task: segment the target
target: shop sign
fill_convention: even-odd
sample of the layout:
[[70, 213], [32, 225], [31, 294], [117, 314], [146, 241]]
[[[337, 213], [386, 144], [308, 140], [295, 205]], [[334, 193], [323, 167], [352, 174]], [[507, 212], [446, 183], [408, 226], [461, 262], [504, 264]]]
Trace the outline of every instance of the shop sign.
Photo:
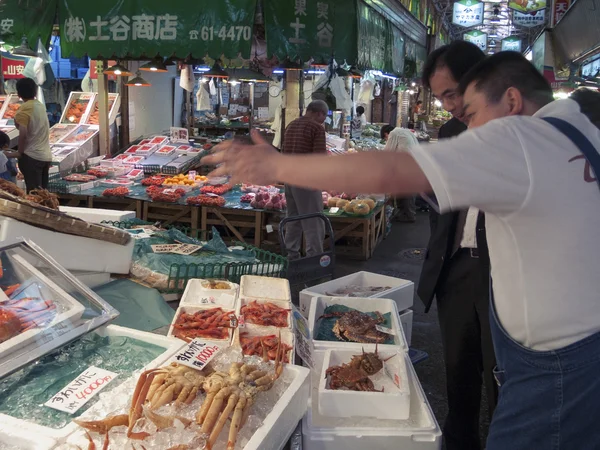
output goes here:
[[571, 0], [553, 0], [552, 7], [552, 22], [551, 26], [555, 26], [562, 18], [568, 10], [571, 4]]
[[383, 71], [389, 71], [392, 64], [391, 59], [391, 49], [388, 39], [391, 32], [389, 22], [381, 15], [371, 8], [361, 3], [359, 6], [359, 19], [358, 63], [360, 66]]
[[544, 10], [547, 4], [546, 0], [509, 0], [508, 7], [516, 11], [524, 13], [530, 13], [535, 11]]
[[585, 77], [589, 77], [600, 76], [600, 58], [599, 58], [595, 60], [582, 66], [582, 76]]
[[487, 41], [488, 35], [478, 30], [474, 30], [463, 34], [463, 38], [465, 41], [470, 42], [476, 45], [484, 52], [487, 48]]
[[517, 11], [513, 11], [513, 24], [517, 26], [521, 26], [529, 28], [539, 26], [545, 24], [545, 10], [535, 11], [537, 12], [527, 13], [522, 13]]
[[484, 16], [484, 3], [471, 0], [463, 0], [454, 3], [452, 21], [452, 23], [463, 27], [470, 27], [482, 24]]
[[281, 60], [287, 56], [300, 58], [304, 61], [311, 59], [328, 62], [333, 55], [340, 62], [346, 61], [351, 62], [355, 60], [357, 44], [356, 11], [356, 2], [345, 0], [271, 0], [264, 3], [264, 13], [268, 56], [275, 55]]
[[24, 78], [23, 72], [27, 63], [25, 59], [2, 56], [0, 56], [1, 62], [2, 73], [5, 79], [15, 79]]
[[543, 74], [544, 71], [545, 55], [546, 33], [542, 33], [534, 43], [532, 49], [532, 62], [538, 71]]
[[522, 41], [519, 39], [511, 37], [509, 37], [502, 40], [501, 50], [504, 51], [510, 51], [521, 52], [522, 45]]
[[23, 35], [27, 37], [30, 47], [35, 48], [39, 37], [44, 43], [49, 41], [56, 15], [57, 6], [58, 0], [31, 0], [27, 1], [19, 0], [2, 0], [0, 3], [0, 39], [12, 46], [20, 46]]
[[144, 55], [148, 56], [177, 54], [180, 58], [191, 54], [197, 57], [209, 56], [215, 59], [223, 55], [227, 58], [250, 58], [255, 9], [257, 0], [222, 0], [218, 2], [207, 0], [197, 0], [192, 11], [189, 2], [180, 0], [165, 2], [161, 0], [122, 0], [118, 2], [84, 2], [80, 0], [59, 0], [59, 14], [62, 31], [61, 48], [64, 56], [81, 56], [88, 54], [93, 57], [100, 56]]

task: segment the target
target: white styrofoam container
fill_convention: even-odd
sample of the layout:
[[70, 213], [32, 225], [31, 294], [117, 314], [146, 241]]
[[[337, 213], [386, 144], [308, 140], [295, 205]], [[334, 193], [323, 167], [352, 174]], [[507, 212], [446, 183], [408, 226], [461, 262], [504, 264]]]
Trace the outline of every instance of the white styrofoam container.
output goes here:
[[276, 300], [286, 302], [291, 302], [291, 293], [288, 279], [266, 277], [250, 275], [244, 275], [241, 277], [240, 290], [240, 297], [255, 299]]
[[236, 328], [234, 333], [233, 344], [237, 347], [241, 348], [240, 333], [248, 333], [248, 337], [265, 336], [275, 335], [276, 336], [281, 336], [281, 342], [292, 347], [292, 348], [288, 353], [288, 361], [293, 362], [293, 358], [295, 353], [295, 341], [293, 333], [287, 329], [282, 329], [275, 327], [265, 327], [252, 324], [245, 324], [243, 328]]
[[207, 280], [197, 279], [190, 279], [187, 284], [179, 305], [191, 306], [214, 305], [233, 309], [237, 309], [237, 302], [239, 285], [226, 281], [222, 281], [230, 285], [230, 289], [225, 290], [221, 289], [212, 289], [204, 287], [203, 284]]
[[43, 249], [62, 266], [68, 270], [73, 270], [129, 274], [134, 244], [133, 238], [127, 245], [121, 245], [100, 240], [57, 232], [43, 229], [6, 217], [0, 217], [0, 240], [4, 246], [19, 242], [20, 238], [25, 238], [39, 244], [43, 244]]
[[320, 296], [312, 298], [308, 321], [310, 334], [313, 339], [313, 343], [316, 350], [339, 349], [347, 349], [355, 351], [360, 351], [365, 344], [352, 342], [332, 341], [325, 341], [316, 339], [315, 336], [318, 331], [319, 324], [318, 320], [324, 313], [325, 309], [329, 306], [340, 304], [359, 311], [367, 313], [378, 311], [383, 315], [389, 313], [391, 316], [391, 328], [394, 333], [394, 344], [380, 344], [378, 348], [382, 350], [394, 350], [398, 347], [407, 353], [408, 348], [399, 318], [396, 304], [393, 300], [380, 298], [331, 297]]
[[[210, 305], [205, 306], [199, 305], [201, 306], [179, 306], [176, 312], [172, 322], [169, 329], [167, 336], [178, 340], [181, 342], [186, 342], [182, 339], [178, 338], [174, 336], [175, 328], [175, 324], [182, 313], [186, 313], [191, 314], [201, 311], [208, 310], [221, 307], [217, 305], [212, 306]], [[217, 342], [220, 344], [225, 344], [229, 345], [231, 342], [233, 334], [233, 328], [228, 328], [228, 339], [209, 339], [201, 338], [208, 342]], [[234, 308], [226, 308], [222, 307], [224, 312], [235, 312]]]
[[71, 274], [75, 276], [78, 280], [90, 288], [93, 289], [108, 283], [111, 278], [111, 274], [106, 272], [98, 272], [80, 271], [70, 270]]
[[[242, 308], [247, 305], [253, 302], [257, 302], [259, 304], [269, 303], [283, 309], [287, 309], [288, 311], [287, 317], [288, 321], [287, 329], [292, 329], [291, 307], [291, 303], [283, 301], [276, 300], [262, 299], [254, 299], [243, 297], [242, 298], [241, 293], [237, 303], [237, 308], [236, 312], [238, 317], [243, 316]], [[248, 324], [251, 323], [244, 319], [242, 323]], [[263, 325], [255, 324], [254, 325], [261, 326]]]
[[[181, 340], [170, 338], [164, 336], [115, 325], [107, 325], [93, 331], [101, 336], [121, 336], [135, 339], [165, 348], [165, 352], [145, 366], [140, 371], [151, 369], [161, 366], [179, 350], [185, 345]], [[6, 429], [11, 430], [15, 429], [26, 430], [28, 436], [38, 436], [42, 439], [54, 439], [61, 442], [78, 429], [78, 425], [71, 423], [61, 429], [56, 429], [32, 423], [3, 414], [0, 414], [0, 444], [2, 441], [2, 435]], [[38, 447], [23, 447], [28, 448], [37, 449]], [[40, 447], [40, 448], [53, 448], [51, 447]]]
[[35, 435], [25, 428], [17, 426], [10, 426], [13, 424], [3, 423], [0, 432], [0, 448], [18, 449], [23, 450], [51, 450], [58, 444], [55, 440], [45, 437]]
[[407, 310], [400, 312], [400, 322], [402, 326], [407, 344], [410, 347], [412, 340], [413, 316], [413, 312], [411, 309], [407, 309]]
[[[318, 410], [321, 415], [333, 417], [364, 417], [397, 420], [405, 420], [409, 417], [410, 393], [407, 377], [406, 364], [407, 353], [399, 349], [395, 351], [378, 351], [379, 357], [383, 360], [386, 367], [397, 380], [398, 386], [383, 370], [371, 377], [376, 390], [384, 389], [384, 392], [374, 392], [343, 390], [333, 390], [329, 388], [330, 377], [326, 375], [327, 368], [348, 364], [356, 352], [345, 350], [327, 350], [324, 356], [318, 390]], [[375, 352], [375, 344], [364, 347], [364, 352]]]
[[361, 271], [353, 274], [310, 287], [301, 291], [299, 295], [300, 307], [300, 311], [304, 316], [308, 318], [311, 297], [327, 295], [339, 289], [354, 285], [365, 287], [389, 287], [391, 288], [368, 297], [371, 298], [385, 298], [395, 300], [398, 310], [401, 311], [412, 307], [414, 294], [414, 283], [410, 281], [369, 272]]
[[302, 421], [303, 450], [387, 450], [391, 449], [412, 450], [440, 450], [442, 443], [442, 433], [429, 404], [411, 363], [406, 363], [408, 383], [410, 388], [410, 410], [408, 420], [386, 420], [370, 418], [338, 418], [322, 416], [319, 412], [316, 400], [318, 393], [318, 381], [316, 377], [320, 376], [320, 367], [317, 361], [322, 361], [324, 352], [314, 352], [322, 355], [315, 355], [316, 369], [313, 373], [311, 396], [307, 413]]

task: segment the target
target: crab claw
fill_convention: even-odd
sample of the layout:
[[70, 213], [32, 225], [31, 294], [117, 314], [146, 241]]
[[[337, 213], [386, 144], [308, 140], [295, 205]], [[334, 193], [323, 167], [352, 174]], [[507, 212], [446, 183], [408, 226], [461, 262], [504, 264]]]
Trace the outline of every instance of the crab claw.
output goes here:
[[142, 440], [149, 436], [149, 433], [143, 432], [133, 433], [133, 429], [138, 419], [141, 418], [143, 411], [142, 407], [145, 401], [153, 381], [158, 369], [153, 369], [143, 372], [140, 376], [133, 395], [131, 407], [129, 413], [129, 425], [127, 435], [130, 439]]

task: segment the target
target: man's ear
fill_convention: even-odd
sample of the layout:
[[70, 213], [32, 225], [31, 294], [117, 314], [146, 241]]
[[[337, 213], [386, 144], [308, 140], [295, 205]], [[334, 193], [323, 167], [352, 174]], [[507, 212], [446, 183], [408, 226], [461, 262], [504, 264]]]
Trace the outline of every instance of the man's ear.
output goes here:
[[509, 87], [505, 93], [505, 99], [508, 110], [508, 116], [519, 115], [523, 114], [524, 104], [524, 100], [522, 95], [520, 91], [513, 87]]

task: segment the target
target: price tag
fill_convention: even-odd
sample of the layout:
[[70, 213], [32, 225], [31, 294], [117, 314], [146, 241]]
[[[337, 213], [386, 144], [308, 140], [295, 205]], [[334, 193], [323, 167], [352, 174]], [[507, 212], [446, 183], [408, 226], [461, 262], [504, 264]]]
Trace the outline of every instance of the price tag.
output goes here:
[[244, 315], [239, 315], [237, 319], [237, 327], [240, 328], [245, 328], [245, 320]]
[[118, 374], [97, 367], [91, 366], [43, 405], [51, 408], [71, 414], [77, 411], [99, 392], [118, 376]]
[[152, 249], [154, 253], [172, 253], [181, 246], [179, 245], [181, 244], [160, 244], [156, 245], [151, 245]]
[[199, 245], [189, 244], [182, 244], [172, 251], [174, 252], [172, 253], [184, 255], [189, 255], [194, 253], [203, 247]]
[[331, 214], [335, 214], [339, 212], [340, 208], [336, 207], [332, 207], [331, 209], [330, 207], [329, 213]]
[[266, 228], [267, 233], [272, 233], [274, 230], [272, 225], [267, 225]]
[[376, 325], [376, 330], [380, 331], [380, 332], [395, 336], [396, 334], [393, 329], [385, 327], [380, 325]]
[[[383, 362], [384, 370], [386, 374], [394, 383], [400, 390], [402, 381], [398, 373], [397, 368], [391, 366], [389, 363], [390, 360], [388, 360]], [[398, 355], [395, 355], [392, 359], [396, 357]]]
[[238, 319], [234, 316], [233, 315], [230, 319], [230, 328], [232, 328], [234, 329], [238, 327]]
[[312, 355], [314, 351], [313, 342], [311, 339], [308, 322], [302, 315], [294, 305], [292, 305], [292, 319], [294, 323], [295, 346], [298, 354], [302, 359], [311, 369], [315, 368], [314, 360]]
[[199, 370], [201, 370], [213, 359], [221, 352], [224, 347], [217, 343], [210, 343], [206, 342], [201, 339], [195, 339], [191, 342], [178, 353], [171, 358], [171, 361]]
[[189, 180], [194, 181], [195, 181], [196, 175], [197, 177], [197, 172], [193, 170], [190, 170], [188, 174]]

